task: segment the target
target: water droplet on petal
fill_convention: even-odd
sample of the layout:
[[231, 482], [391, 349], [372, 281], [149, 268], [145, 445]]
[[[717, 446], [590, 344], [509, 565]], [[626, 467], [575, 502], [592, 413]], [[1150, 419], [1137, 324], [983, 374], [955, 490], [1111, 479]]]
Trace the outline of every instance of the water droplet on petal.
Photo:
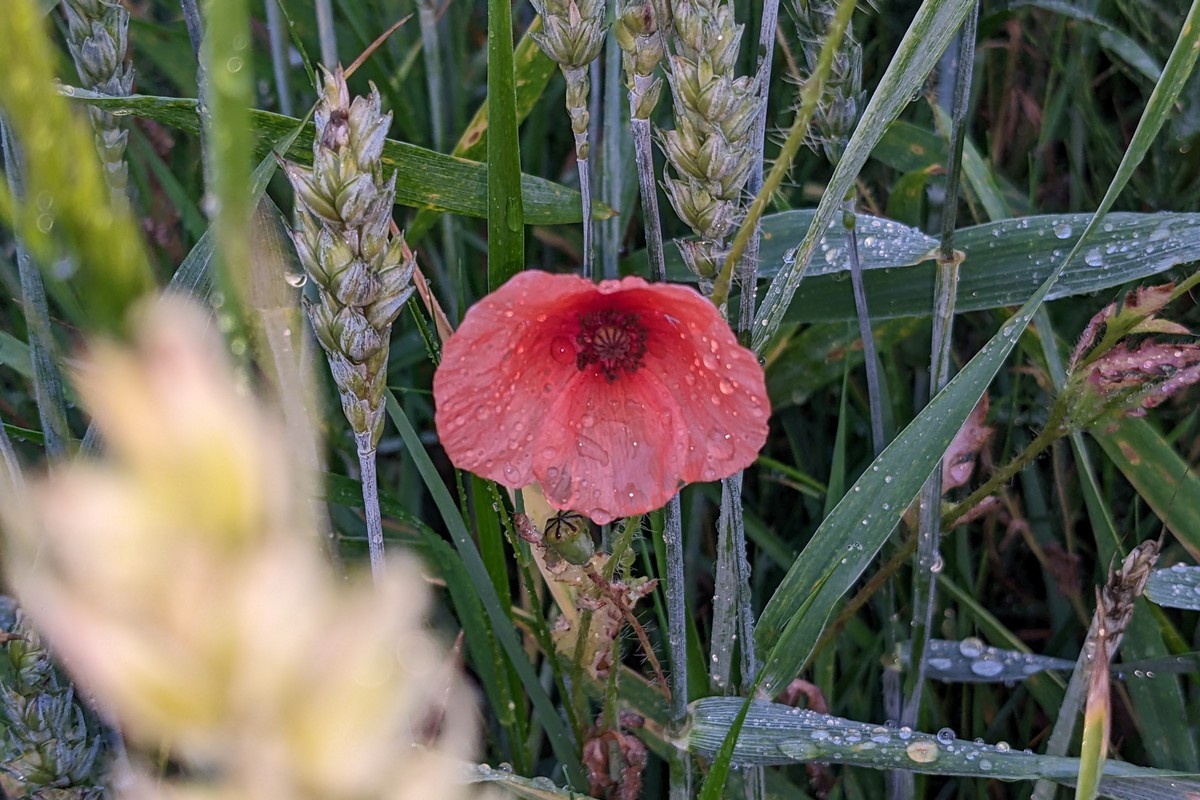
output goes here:
[[554, 337], [550, 345], [552, 358], [559, 364], [573, 364], [576, 359], [576, 354], [574, 346], [568, 338], [563, 336]]

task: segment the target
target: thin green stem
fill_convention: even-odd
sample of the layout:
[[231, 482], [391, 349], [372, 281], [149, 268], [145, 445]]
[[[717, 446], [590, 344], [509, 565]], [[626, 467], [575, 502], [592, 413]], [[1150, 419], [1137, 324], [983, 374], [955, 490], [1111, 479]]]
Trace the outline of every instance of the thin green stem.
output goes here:
[[650, 266], [651, 281], [662, 282], [666, 280], [665, 258], [657, 191], [657, 183], [655, 178], [650, 123], [647, 119], [631, 119], [636, 164], [638, 174], [647, 248]]
[[590, 280], [593, 276], [594, 248], [594, 224], [592, 218], [591, 180], [590, 173], [589, 159], [581, 156], [577, 161], [580, 189], [582, 201], [582, 217], [583, 249], [582, 276]]
[[[756, 196], [763, 186], [765, 151], [765, 137], [768, 109], [767, 105], [774, 52], [774, 45], [777, 28], [779, 0], [765, 0], [761, 16], [756, 69], [759, 88], [759, 106], [757, 118], [751, 132], [754, 163], [746, 188], [748, 194]], [[758, 263], [761, 244], [761, 217], [756, 219], [743, 255], [737, 264], [741, 294], [737, 330], [744, 345], [749, 345], [748, 337], [753, 325], [755, 310]]]
[[377, 454], [369, 433], [356, 434], [357, 453], [360, 466], [364, 511], [367, 527], [367, 536], [372, 576], [376, 583], [382, 581], [386, 571], [383, 533], [378, 491], [376, 458]]
[[882, 393], [877, 350], [870, 319], [861, 263], [859, 256], [856, 222], [857, 217], [852, 198], [847, 198], [843, 207], [843, 226], [846, 233], [849, 270], [860, 336], [863, 348], [873, 449], [876, 457], [883, 451], [885, 444], [883, 422]]
[[336, 37], [331, 0], [315, 0], [315, 8], [321, 58], [326, 68], [332, 70], [339, 63]]
[[[930, 367], [930, 397], [944, 389], [950, 378], [950, 349], [957, 294], [960, 258], [955, 253], [953, 243], [962, 170], [962, 157], [972, 81], [978, 9], [977, 3], [975, 10], [969, 14], [960, 33], [952, 110], [951, 153], [942, 218], [942, 233], [937, 262]], [[918, 510], [917, 552], [913, 567], [913, 605], [910, 668], [906, 676], [905, 701], [901, 716], [901, 724], [913, 726], [917, 724], [926, 671], [925, 647], [931, 626], [936, 596], [935, 572], [940, 561], [942, 474], [940, 468], [934, 470], [922, 489]]]
[[[28, 341], [35, 400], [41, 425], [46, 454], [50, 462], [59, 461], [67, 456], [70, 437], [61, 375], [54, 358], [55, 348], [44, 284], [39, 270], [19, 233], [14, 236], [16, 256], [22, 296], [22, 309], [28, 331]], [[3, 163], [10, 196], [15, 204], [24, 194], [22, 183], [23, 168], [20, 162], [20, 157], [7, 125], [0, 118], [0, 141], [3, 151]]]
[[288, 55], [287, 50], [287, 37], [281, 12], [278, 4], [279, 0], [264, 0], [269, 47], [278, 105], [280, 113], [286, 116], [293, 116], [292, 99], [290, 93]]

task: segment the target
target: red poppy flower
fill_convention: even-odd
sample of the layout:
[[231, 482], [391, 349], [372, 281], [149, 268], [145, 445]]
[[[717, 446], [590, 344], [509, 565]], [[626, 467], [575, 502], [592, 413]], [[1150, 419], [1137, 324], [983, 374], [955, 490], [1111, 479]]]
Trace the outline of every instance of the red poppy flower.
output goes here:
[[649, 283], [636, 277], [596, 284], [576, 276], [525, 270], [469, 310], [457, 332], [444, 344], [443, 359], [433, 381], [437, 429], [446, 452], [457, 466], [515, 489], [539, 481], [551, 505], [580, 512], [600, 523], [662, 507], [685, 483], [717, 480], [749, 465], [765, 442], [769, 409], [762, 369], [752, 353], [741, 346], [713, 305], [689, 287]]

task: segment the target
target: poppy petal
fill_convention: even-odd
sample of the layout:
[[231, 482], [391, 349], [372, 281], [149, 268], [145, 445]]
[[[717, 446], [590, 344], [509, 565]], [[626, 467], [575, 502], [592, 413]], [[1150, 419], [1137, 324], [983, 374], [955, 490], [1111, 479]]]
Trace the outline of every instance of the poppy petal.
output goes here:
[[580, 372], [545, 415], [545, 424], [537, 439], [532, 469], [540, 481], [548, 501], [556, 507], [576, 510], [600, 524], [661, 507], [678, 491], [685, 459], [681, 449], [687, 435], [683, 412], [660, 377], [650, 371], [639, 369], [635, 374], [608, 383], [601, 377]]
[[594, 284], [574, 276], [556, 276], [536, 271], [523, 271], [468, 311], [457, 332], [445, 342], [441, 364], [434, 377], [435, 423], [442, 444], [454, 465], [514, 488], [532, 483], [532, 445], [546, 409], [578, 371], [575, 361], [573, 315], [560, 312], [580, 298], [594, 295]]
[[767, 438], [769, 407], [762, 370], [753, 354], [741, 346], [716, 308], [691, 288], [650, 283], [635, 277], [593, 284], [576, 276], [524, 271], [469, 311], [458, 332], [449, 338], [434, 383], [437, 428], [448, 455], [457, 466], [515, 488], [540, 480], [548, 500], [556, 507], [580, 511], [600, 523], [661, 507], [686, 483], [722, 479], [751, 464]]
[[626, 308], [638, 309], [647, 327], [647, 349], [638, 376], [644, 372], [658, 375], [680, 409], [685, 436], [664, 445], [677, 448], [684, 460], [679, 478], [685, 483], [720, 480], [751, 464], [765, 443], [768, 431], [769, 406], [762, 369], [752, 352], [737, 343], [735, 335], [710, 302], [688, 287], [656, 285], [629, 291], [621, 296]]

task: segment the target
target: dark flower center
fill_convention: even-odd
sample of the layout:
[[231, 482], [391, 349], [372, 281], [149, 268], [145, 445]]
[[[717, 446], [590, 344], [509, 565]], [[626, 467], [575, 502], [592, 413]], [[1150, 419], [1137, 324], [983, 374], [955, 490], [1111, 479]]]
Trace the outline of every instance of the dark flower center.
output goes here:
[[580, 319], [581, 329], [576, 339], [578, 369], [583, 370], [590, 364], [596, 364], [610, 383], [622, 372], [635, 373], [646, 350], [646, 331], [636, 314], [612, 309], [585, 313]]

